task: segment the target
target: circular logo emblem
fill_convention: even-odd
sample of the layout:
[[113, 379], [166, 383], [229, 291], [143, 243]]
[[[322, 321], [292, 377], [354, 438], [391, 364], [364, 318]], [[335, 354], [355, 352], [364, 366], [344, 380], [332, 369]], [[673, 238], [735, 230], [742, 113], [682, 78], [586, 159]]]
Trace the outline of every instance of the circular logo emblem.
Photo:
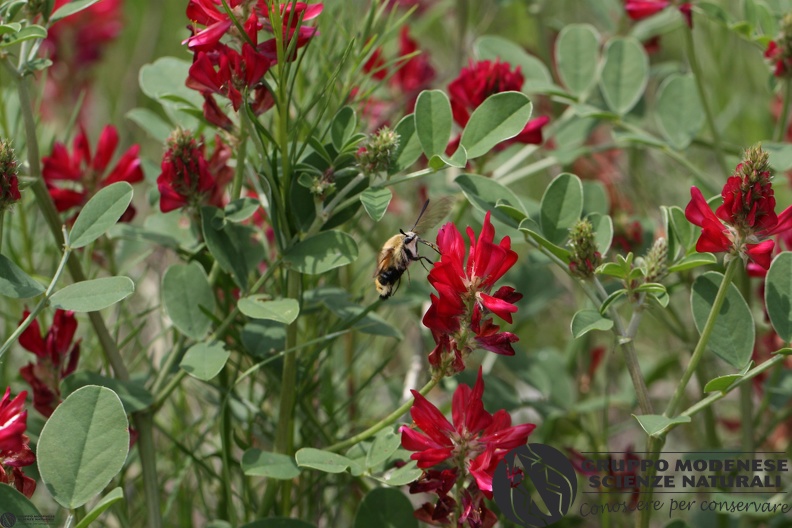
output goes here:
[[0, 515], [0, 525], [4, 528], [10, 528], [16, 525], [17, 519], [15, 515], [11, 513], [7, 512]]
[[577, 478], [572, 464], [564, 454], [549, 445], [533, 443], [510, 450], [497, 466], [493, 479], [493, 496], [496, 503], [506, 518], [520, 526], [533, 528], [546, 527], [562, 519], [571, 508], [575, 498], [577, 489]]

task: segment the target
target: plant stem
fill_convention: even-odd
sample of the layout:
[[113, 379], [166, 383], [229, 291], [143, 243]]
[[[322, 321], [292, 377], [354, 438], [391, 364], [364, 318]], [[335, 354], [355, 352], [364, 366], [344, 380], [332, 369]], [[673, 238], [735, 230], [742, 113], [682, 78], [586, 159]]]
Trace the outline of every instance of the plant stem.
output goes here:
[[711, 334], [714, 328], [717, 317], [724, 302], [729, 288], [738, 266], [742, 261], [738, 258], [734, 258], [728, 265], [722, 282], [714, 299], [712, 308], [707, 319], [698, 342], [694, 350], [687, 367], [663, 415], [669, 417], [673, 416], [676, 412], [681, 398], [706, 349]]
[[686, 51], [690, 65], [695, 81], [701, 105], [704, 110], [706, 118], [713, 140], [713, 148], [718, 163], [724, 176], [727, 176], [730, 172], [726, 163], [721, 144], [720, 134], [717, 129], [713, 114], [709, 103], [709, 99], [704, 88], [701, 68], [696, 56], [695, 45], [691, 28], [687, 27], [682, 30], [684, 31]]
[[[386, 427], [394, 423], [411, 408], [414, 399], [410, 398], [397, 409], [374, 425], [362, 432], [354, 436], [325, 448], [325, 450], [337, 452], [350, 447], [358, 443], [371, 437]], [[425, 395], [438, 384], [439, 378], [432, 378], [424, 387], [419, 390], [420, 395]]]
[[45, 292], [43, 297], [25, 319], [8, 338], [0, 348], [0, 359], [10, 347], [32, 323], [38, 315], [49, 303], [49, 299], [64, 270], [66, 263], [69, 259], [71, 253], [71, 249], [68, 244], [68, 236], [64, 225], [63, 229], [63, 235], [66, 241], [64, 248], [64, 252], [56, 271]]
[[775, 142], [782, 142], [786, 134], [790, 107], [790, 102], [792, 99], [792, 82], [788, 79], [784, 79], [784, 94], [783, 98], [782, 111], [776, 126], [773, 138]]

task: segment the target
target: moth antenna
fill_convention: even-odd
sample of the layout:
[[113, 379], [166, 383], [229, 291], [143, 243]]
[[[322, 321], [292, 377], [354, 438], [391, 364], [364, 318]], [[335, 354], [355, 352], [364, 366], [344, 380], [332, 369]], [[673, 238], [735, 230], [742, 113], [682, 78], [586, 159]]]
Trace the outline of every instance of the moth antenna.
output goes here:
[[423, 205], [423, 206], [414, 225], [413, 226], [410, 231], [414, 231], [419, 222], [426, 211], [430, 201], [428, 198]]

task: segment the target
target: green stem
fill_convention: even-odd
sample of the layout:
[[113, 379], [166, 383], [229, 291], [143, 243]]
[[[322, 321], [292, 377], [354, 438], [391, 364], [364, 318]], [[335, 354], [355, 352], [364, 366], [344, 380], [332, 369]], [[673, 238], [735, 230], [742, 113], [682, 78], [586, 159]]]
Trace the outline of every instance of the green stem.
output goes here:
[[246, 120], [244, 116], [244, 112], [240, 112], [240, 125], [239, 144], [236, 159], [236, 165], [231, 194], [231, 201], [236, 200], [240, 198], [244, 180], [244, 176], [246, 165], [246, 161], [248, 134], [248, 128], [246, 125]]
[[686, 51], [690, 65], [695, 81], [700, 101], [705, 113], [706, 118], [713, 140], [713, 150], [715, 151], [716, 159], [725, 177], [730, 173], [724, 157], [720, 138], [709, 102], [710, 101], [706, 93], [704, 88], [701, 69], [695, 51], [695, 44], [693, 38], [692, 28], [684, 28], [683, 31], [685, 38]]
[[[277, 428], [275, 438], [275, 448], [278, 453], [291, 455], [293, 450], [294, 418], [294, 412], [297, 394], [297, 354], [293, 352], [285, 355], [282, 374], [281, 393]], [[301, 274], [295, 271], [288, 271], [287, 276], [287, 298], [300, 299], [301, 281]], [[298, 322], [295, 321], [287, 327], [285, 349], [294, 348], [297, 342], [298, 330]], [[289, 512], [291, 508], [291, 481], [283, 481], [282, 486], [282, 512]]]
[[5, 215], [5, 211], [0, 211], [0, 253], [2, 252], [3, 232]]
[[774, 142], [782, 142], [786, 134], [788, 120], [790, 107], [790, 102], [792, 99], [792, 82], [788, 79], [784, 79], [784, 92], [782, 110], [781, 114], [775, 128], [774, 137]]
[[63, 235], [66, 241], [64, 248], [64, 252], [56, 271], [45, 292], [43, 297], [20, 325], [15, 330], [0, 348], [0, 359], [11, 346], [32, 323], [38, 315], [49, 303], [49, 299], [64, 270], [66, 264], [69, 259], [71, 253], [71, 249], [68, 244], [68, 235], [64, 225], [63, 229]]
[[729, 288], [736, 271], [739, 265], [742, 261], [738, 258], [734, 258], [728, 265], [722, 282], [719, 288], [698, 342], [694, 350], [688, 365], [663, 415], [669, 417], [673, 416], [676, 412], [681, 398], [706, 349], [711, 334], [714, 328], [717, 317], [724, 302]]
[[[650, 436], [647, 439], [646, 450], [649, 454], [649, 458], [652, 462], [644, 476], [651, 482], [657, 470], [655, 462], [659, 459], [660, 454], [665, 442], [665, 437], [661, 438]], [[652, 514], [653, 508], [641, 509], [636, 521], [636, 526], [643, 528], [649, 528]], [[649, 486], [645, 493], [640, 497], [645, 504], [651, 504], [653, 492], [653, 487]]]
[[740, 386], [740, 403], [741, 425], [741, 447], [744, 452], [753, 452], [753, 440], [754, 431], [753, 424], [753, 404], [752, 397], [753, 387], [747, 383]]
[[140, 412], [133, 415], [133, 420], [138, 433], [138, 439], [137, 444], [142, 466], [142, 473], [147, 509], [147, 526], [154, 528], [159, 528], [162, 524], [160, 508], [160, 494], [161, 484], [157, 475], [156, 460], [156, 449], [153, 438], [153, 415], [149, 412]]
[[[373, 436], [386, 427], [394, 423], [411, 408], [414, 400], [412, 397], [390, 414], [366, 430], [354, 436], [325, 448], [326, 450], [336, 452], [341, 451], [367, 439]], [[436, 386], [440, 378], [433, 378], [418, 392], [422, 395], [426, 395], [430, 390]]]

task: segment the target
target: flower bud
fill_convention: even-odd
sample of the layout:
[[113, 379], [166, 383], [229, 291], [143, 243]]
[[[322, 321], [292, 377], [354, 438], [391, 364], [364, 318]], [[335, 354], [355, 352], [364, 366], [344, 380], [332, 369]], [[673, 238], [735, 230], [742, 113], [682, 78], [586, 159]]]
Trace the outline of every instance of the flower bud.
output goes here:
[[387, 127], [382, 127], [377, 133], [367, 139], [364, 143], [358, 150], [356, 154], [358, 164], [363, 172], [367, 174], [376, 174], [384, 171], [388, 171], [393, 165], [399, 144], [400, 137], [396, 132]]
[[569, 245], [572, 250], [571, 260], [569, 266], [571, 272], [578, 277], [586, 279], [593, 277], [595, 269], [599, 266], [602, 260], [602, 255], [598, 252], [594, 236], [593, 226], [589, 220], [585, 219], [577, 222], [570, 230], [570, 238]]
[[667, 264], [668, 245], [665, 238], [659, 237], [654, 243], [644, 259], [643, 264], [646, 282], [658, 282], [666, 276], [667, 272]]
[[18, 186], [18, 174], [17, 163], [13, 148], [7, 140], [0, 140], [0, 213], [8, 208], [13, 204], [21, 199], [21, 197]]

